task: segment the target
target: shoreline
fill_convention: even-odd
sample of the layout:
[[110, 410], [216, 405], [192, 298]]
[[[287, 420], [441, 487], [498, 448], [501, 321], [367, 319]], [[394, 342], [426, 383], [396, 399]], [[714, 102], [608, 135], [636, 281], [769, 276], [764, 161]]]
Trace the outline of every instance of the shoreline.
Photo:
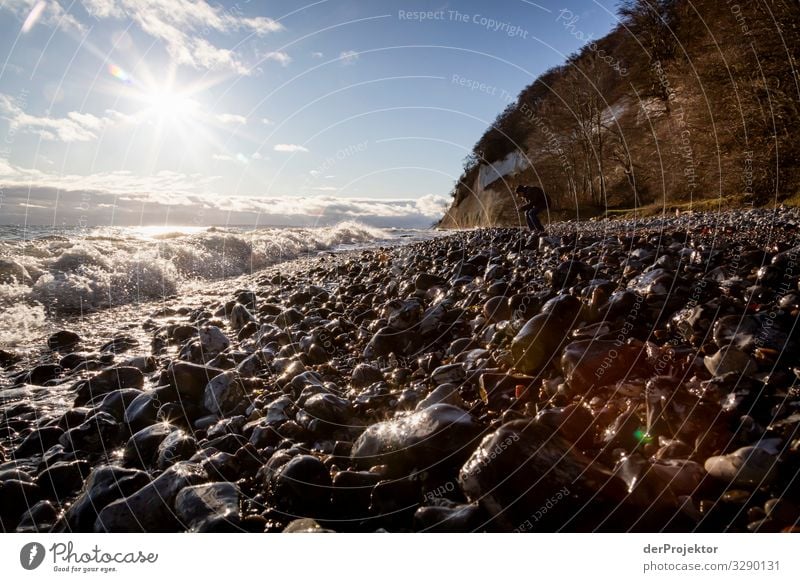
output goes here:
[[[279, 531], [296, 528], [361, 531], [775, 531], [794, 527], [790, 518], [800, 499], [790, 486], [797, 472], [794, 376], [799, 269], [792, 272], [800, 212], [787, 210], [551, 225], [543, 238], [518, 229], [468, 229], [421, 242], [331, 253], [272, 266], [252, 274], [210, 283], [188, 295], [93, 314], [52, 341], [54, 353], [6, 368], [0, 395], [0, 480], [5, 493], [23, 492], [42, 506], [32, 515], [6, 505], [0, 512], [4, 531], [135, 531], [146, 506], [145, 531]], [[132, 479], [131, 490], [99, 491], [97, 472]], [[218, 497], [222, 506], [202, 507], [202, 494]]]

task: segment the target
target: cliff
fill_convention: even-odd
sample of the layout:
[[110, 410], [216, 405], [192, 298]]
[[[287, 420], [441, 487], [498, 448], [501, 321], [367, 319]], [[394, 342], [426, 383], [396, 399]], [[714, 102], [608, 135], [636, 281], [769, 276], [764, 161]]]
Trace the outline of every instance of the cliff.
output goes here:
[[[800, 53], [800, 7], [790, 0], [761, 0], [749, 3], [676, 0], [630, 0], [620, 5], [620, 25], [601, 39], [589, 42], [563, 65], [550, 70], [524, 89], [478, 140], [464, 164], [464, 171], [452, 190], [453, 203], [438, 225], [445, 228], [524, 224], [511, 193], [519, 183], [540, 185], [551, 195], [560, 217], [575, 216], [575, 209], [594, 214], [610, 209], [675, 206], [734, 201], [746, 205], [766, 205], [796, 197], [800, 180], [800, 144], [794, 135], [800, 125], [800, 84], [796, 68]], [[556, 22], [572, 35], [580, 33], [580, 19], [564, 9]]]

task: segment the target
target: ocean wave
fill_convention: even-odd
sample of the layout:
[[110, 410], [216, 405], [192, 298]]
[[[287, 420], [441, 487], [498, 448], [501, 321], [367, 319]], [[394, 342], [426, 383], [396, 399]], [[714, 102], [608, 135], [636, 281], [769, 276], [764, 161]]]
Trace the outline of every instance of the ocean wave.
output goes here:
[[[399, 234], [353, 222], [345, 222], [329, 228], [244, 228], [216, 227], [202, 230], [173, 228], [157, 230], [113, 228], [92, 229], [70, 236], [53, 236], [45, 231], [36, 239], [8, 238], [0, 241], [0, 307], [8, 321], [26, 321], [24, 335], [42, 326], [44, 314], [80, 313], [131, 303], [153, 301], [179, 293], [184, 286], [198, 281], [223, 279], [248, 274], [279, 263], [317, 254], [322, 251], [373, 245], [398, 239]], [[14, 325], [6, 325], [7, 333], [0, 340], [2, 344], [12, 343]]]

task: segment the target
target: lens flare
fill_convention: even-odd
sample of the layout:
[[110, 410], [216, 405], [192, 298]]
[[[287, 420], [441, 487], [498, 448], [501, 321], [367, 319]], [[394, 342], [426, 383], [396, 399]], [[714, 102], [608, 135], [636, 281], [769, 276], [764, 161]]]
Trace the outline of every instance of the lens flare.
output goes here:
[[34, 26], [41, 16], [43, 12], [46, 7], [46, 2], [42, 1], [38, 1], [34, 6], [28, 15], [23, 24], [21, 30], [23, 34], [28, 33]]
[[114, 64], [110, 64], [108, 68], [109, 73], [115, 78], [123, 82], [123, 83], [130, 84], [132, 81], [132, 79], [128, 73], [120, 67]]
[[634, 433], [634, 437], [640, 442], [646, 444], [654, 441], [653, 436], [648, 433], [644, 428], [638, 428]]

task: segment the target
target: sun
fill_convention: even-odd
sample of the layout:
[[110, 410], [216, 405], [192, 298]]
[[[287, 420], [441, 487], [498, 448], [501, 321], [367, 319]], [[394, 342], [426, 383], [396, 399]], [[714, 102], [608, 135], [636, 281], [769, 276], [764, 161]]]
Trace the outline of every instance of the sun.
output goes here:
[[195, 114], [198, 108], [197, 102], [190, 98], [187, 94], [167, 88], [156, 88], [146, 92], [143, 97], [145, 108], [144, 114], [149, 117], [155, 118], [160, 123], [172, 123], [185, 122], [191, 119]]

